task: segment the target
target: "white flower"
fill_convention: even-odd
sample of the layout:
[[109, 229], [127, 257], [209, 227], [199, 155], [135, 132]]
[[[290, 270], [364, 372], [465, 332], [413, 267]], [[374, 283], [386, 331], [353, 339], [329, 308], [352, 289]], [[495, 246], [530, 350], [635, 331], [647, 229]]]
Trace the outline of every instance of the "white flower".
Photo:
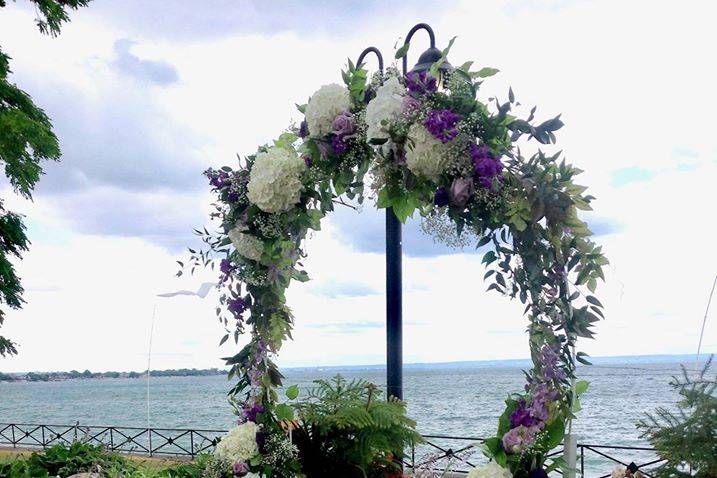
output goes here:
[[265, 212], [276, 213], [288, 210], [299, 201], [302, 184], [299, 176], [306, 166], [304, 161], [289, 150], [278, 147], [271, 147], [265, 152], [258, 153], [250, 172], [250, 178], [247, 188], [247, 198]]
[[507, 469], [499, 465], [495, 462], [489, 462], [491, 463], [474, 468], [467, 476], [467, 478], [512, 478], [511, 472]]
[[309, 133], [315, 137], [320, 137], [329, 134], [332, 130], [332, 122], [338, 114], [349, 109], [351, 105], [349, 92], [346, 88], [336, 84], [331, 84], [323, 86], [312, 95], [306, 107], [305, 114]]
[[448, 159], [448, 146], [436, 138], [420, 124], [415, 123], [409, 128], [408, 135], [408, 140], [406, 143], [406, 164], [409, 170], [418, 176], [424, 176], [434, 181], [438, 180], [440, 175], [445, 169]]
[[258, 448], [256, 440], [256, 435], [259, 430], [259, 426], [253, 422], [246, 422], [230, 430], [217, 445], [215, 449], [214, 454], [217, 458], [231, 463], [247, 461], [258, 453]]
[[263, 251], [263, 242], [258, 238], [242, 231], [246, 229], [244, 225], [238, 225], [228, 232], [228, 235], [237, 252], [244, 257], [256, 261], [260, 261]]
[[365, 121], [367, 125], [367, 136], [368, 140], [389, 138], [388, 131], [388, 126], [402, 115], [402, 109], [403, 99], [406, 92], [405, 87], [401, 85], [397, 77], [393, 76], [377, 89], [376, 96], [368, 103], [365, 113]]
[[611, 475], [611, 478], [625, 478], [626, 476], [626, 471], [627, 471], [625, 467], [618, 465], [613, 468]]

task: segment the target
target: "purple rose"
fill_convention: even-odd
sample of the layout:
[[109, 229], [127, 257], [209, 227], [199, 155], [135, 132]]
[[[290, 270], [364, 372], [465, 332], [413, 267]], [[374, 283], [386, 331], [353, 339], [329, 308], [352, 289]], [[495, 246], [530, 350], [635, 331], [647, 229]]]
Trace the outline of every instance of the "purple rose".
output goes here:
[[493, 183], [493, 179], [499, 176], [502, 171], [503, 166], [499, 158], [492, 156], [487, 145], [483, 145], [479, 146], [473, 142], [470, 146], [470, 154], [474, 167], [475, 175], [481, 187], [486, 188], [490, 188]]
[[438, 207], [443, 207], [448, 205], [450, 200], [449, 193], [445, 187], [440, 187], [435, 191], [434, 198], [434, 204]]
[[335, 117], [332, 123], [332, 133], [342, 139], [347, 136], [353, 134], [355, 130], [354, 119], [353, 115], [349, 111], [344, 111]]
[[402, 111], [405, 115], [411, 115], [420, 108], [420, 102], [416, 99], [411, 96], [405, 96], [402, 101], [401, 107]]
[[420, 96], [427, 93], [435, 93], [437, 90], [437, 79], [429, 73], [425, 71], [416, 72], [412, 71], [407, 73], [405, 78], [408, 91], [415, 96]]
[[474, 188], [473, 179], [460, 177], [454, 179], [450, 189], [450, 199], [453, 204], [459, 207], [463, 207], [466, 205], [473, 194]]
[[250, 469], [248, 465], [246, 463], [242, 462], [235, 462], [233, 466], [233, 472], [234, 476], [241, 477], [245, 476], [249, 473]]
[[448, 109], [441, 110], [431, 110], [424, 121], [423, 125], [434, 137], [445, 143], [447, 143], [454, 139], [458, 134], [456, 126], [462, 117]]

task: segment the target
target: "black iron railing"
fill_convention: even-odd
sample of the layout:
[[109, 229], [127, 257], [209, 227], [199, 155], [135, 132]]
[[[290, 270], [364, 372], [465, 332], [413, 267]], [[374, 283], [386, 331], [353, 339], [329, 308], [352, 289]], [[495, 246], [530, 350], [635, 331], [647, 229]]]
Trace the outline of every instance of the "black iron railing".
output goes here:
[[[68, 445], [76, 441], [105, 446], [110, 451], [148, 455], [162, 455], [195, 457], [199, 454], [211, 452], [226, 430], [124, 427], [111, 426], [53, 425], [0, 423], [0, 446], [42, 449], [61, 443]], [[450, 463], [451, 469], [464, 473], [485, 461], [479, 448], [485, 439], [475, 437], [460, 437], [444, 435], [423, 435], [424, 442], [407, 452], [404, 461], [405, 467], [413, 469], [428, 464], [435, 468], [442, 468]], [[609, 478], [612, 467], [619, 465], [638, 470], [648, 478], [653, 478], [649, 468], [662, 462], [652, 448], [612, 445], [578, 444], [578, 476], [596, 478]], [[556, 456], [563, 453], [563, 449], [556, 449], [551, 455]]]

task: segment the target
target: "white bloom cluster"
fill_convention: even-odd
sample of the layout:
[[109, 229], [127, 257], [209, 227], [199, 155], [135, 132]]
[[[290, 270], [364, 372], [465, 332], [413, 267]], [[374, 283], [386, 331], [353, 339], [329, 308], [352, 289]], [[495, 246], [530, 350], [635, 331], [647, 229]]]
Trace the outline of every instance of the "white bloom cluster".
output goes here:
[[244, 257], [256, 261], [260, 261], [263, 251], [263, 243], [259, 238], [243, 232], [245, 226], [241, 225], [238, 225], [228, 232], [228, 235], [237, 252]]
[[247, 198], [265, 212], [272, 213], [287, 211], [299, 201], [302, 184], [299, 176], [306, 166], [304, 161], [289, 150], [275, 146], [270, 148], [265, 152], [258, 153], [251, 170], [249, 182], [247, 186]]
[[318, 137], [324, 136], [328, 134], [332, 131], [332, 122], [338, 114], [349, 109], [351, 104], [349, 91], [346, 88], [334, 83], [335, 84], [324, 85], [312, 95], [306, 107], [305, 116], [307, 122], [308, 130], [311, 136]]
[[408, 135], [408, 140], [406, 146], [406, 164], [409, 170], [418, 176], [423, 176], [437, 182], [440, 175], [445, 169], [448, 162], [448, 157], [449, 147], [436, 138], [419, 123], [415, 123], [409, 128]]
[[403, 98], [406, 92], [405, 87], [401, 85], [397, 77], [392, 76], [381, 86], [377, 89], [375, 97], [368, 103], [365, 113], [365, 121], [367, 125], [367, 140], [388, 138], [387, 126], [392, 122], [399, 118], [402, 112], [402, 108]]
[[253, 422], [245, 422], [229, 431], [216, 446], [214, 454], [218, 459], [226, 461], [230, 463], [241, 462], [246, 462], [258, 453], [258, 448], [256, 440], [256, 435], [259, 430], [259, 426]]
[[467, 475], [467, 478], [512, 478], [512, 475], [510, 471], [494, 462], [489, 463], [475, 468]]

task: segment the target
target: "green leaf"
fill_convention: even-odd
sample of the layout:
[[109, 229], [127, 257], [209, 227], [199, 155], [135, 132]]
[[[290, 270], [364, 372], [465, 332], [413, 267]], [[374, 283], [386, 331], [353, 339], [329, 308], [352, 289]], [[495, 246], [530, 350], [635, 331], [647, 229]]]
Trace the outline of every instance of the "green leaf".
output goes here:
[[277, 420], [282, 421], [288, 421], [293, 420], [294, 416], [294, 411], [292, 407], [286, 404], [281, 404], [275, 405], [275, 413]]
[[498, 73], [499, 71], [498, 69], [489, 67], [485, 67], [472, 74], [473, 75], [480, 78], [486, 78], [494, 75]]
[[395, 59], [400, 59], [404, 57], [407, 53], [409, 49], [410, 43], [406, 43], [396, 51], [395, 55]]
[[290, 400], [294, 400], [298, 397], [299, 393], [299, 389], [298, 385], [292, 385], [286, 389], [285, 393], [286, 397]]
[[563, 440], [565, 432], [565, 424], [561, 418], [556, 418], [547, 428], [547, 433], [548, 439], [546, 445], [546, 449], [550, 450], [560, 445]]
[[576, 395], [580, 396], [581, 395], [587, 391], [589, 387], [589, 382], [585, 380], [579, 380], [575, 385], [575, 391]]

